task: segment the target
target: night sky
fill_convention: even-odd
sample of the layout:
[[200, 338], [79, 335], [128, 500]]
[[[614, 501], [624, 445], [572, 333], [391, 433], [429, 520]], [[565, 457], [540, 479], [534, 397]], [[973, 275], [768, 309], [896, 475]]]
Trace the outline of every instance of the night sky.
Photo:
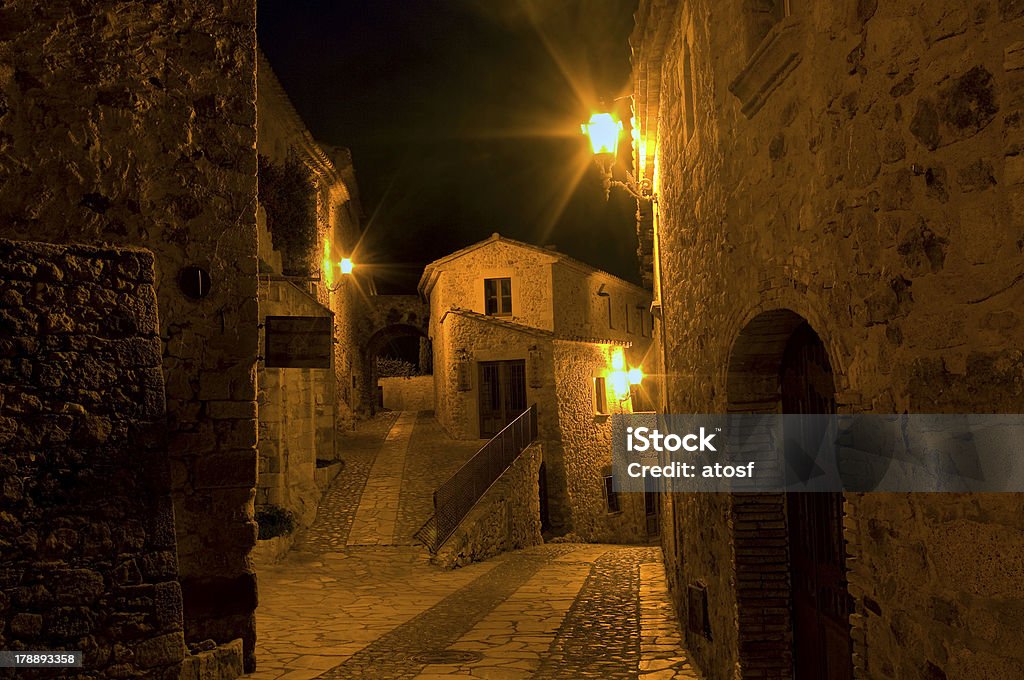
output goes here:
[[[629, 92], [629, 39], [635, 2], [627, 0], [369, 0], [362, 2], [316, 2], [305, 0], [259, 0], [257, 20], [260, 44], [298, 112], [318, 141], [351, 148], [364, 209], [366, 231], [356, 262], [373, 264], [379, 292], [413, 292], [424, 264], [496, 232], [539, 245], [556, 244], [561, 251], [630, 280], [639, 281], [634, 220], [635, 203], [620, 191], [607, 204], [579, 127], [602, 98], [608, 103]], [[628, 100], [617, 101], [621, 118], [628, 120]]]

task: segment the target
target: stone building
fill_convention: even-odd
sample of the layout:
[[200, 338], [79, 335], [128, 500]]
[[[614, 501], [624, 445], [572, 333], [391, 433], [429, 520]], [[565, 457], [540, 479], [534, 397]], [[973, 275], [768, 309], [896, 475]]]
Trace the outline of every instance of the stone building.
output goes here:
[[[1020, 275], [1024, 255], [1024, 6], [1019, 2], [803, 2], [719, 0], [640, 0], [633, 40], [636, 171], [653, 182], [657, 198], [641, 250], [653, 254], [657, 353], [666, 368], [659, 410], [688, 413], [739, 412], [1015, 413], [1024, 407], [1024, 278]], [[665, 495], [662, 540], [673, 591], [693, 657], [707, 678], [1024, 678], [1024, 651], [1015, 640], [1024, 625], [1024, 499], [1021, 495], [849, 494], [800, 498], [777, 495]], [[812, 522], [821, 529], [813, 536], [797, 528]], [[809, 584], [817, 584], [812, 604], [803, 594]]]
[[612, 370], [644, 365], [653, 326], [649, 311], [650, 292], [549, 248], [538, 247], [496, 235], [428, 264], [419, 283], [420, 294], [429, 301], [436, 416], [449, 434], [457, 439], [491, 438], [530, 405], [537, 404], [538, 431], [545, 450], [540, 482], [543, 524], [557, 534], [573, 532], [587, 540], [625, 542], [647, 540], [647, 522], [644, 499], [616, 495], [607, 484], [611, 475], [611, 413], [631, 412], [643, 397], [642, 388], [630, 390], [628, 384], [613, 385]]
[[[187, 652], [182, 641], [244, 639], [248, 666], [252, 668], [256, 580], [247, 556], [257, 538], [252, 506], [256, 474], [257, 239], [256, 232], [256, 64], [255, 3], [249, 0], [213, 4], [195, 1], [52, 3], [19, 0], [0, 7], [0, 234], [7, 238], [69, 244], [107, 244], [104, 251], [66, 258], [60, 251], [31, 248], [37, 268], [21, 272], [33, 289], [67, 281], [70, 304], [59, 324], [43, 328], [32, 322], [17, 334], [44, 342], [16, 345], [4, 359], [16, 367], [29, 359], [61, 369], [50, 378], [81, 391], [80, 414], [104, 432], [108, 411], [132, 396], [98, 389], [101, 383], [131, 365], [140, 393], [166, 397], [140, 416], [155, 419], [166, 449], [138, 459], [140, 475], [112, 480], [118, 468], [98, 464], [88, 476], [63, 479], [67, 493], [108, 485], [126, 497], [173, 497], [173, 525], [167, 508], [152, 513], [143, 503], [123, 506], [121, 516], [100, 505], [89, 518], [56, 512], [37, 528], [29, 522], [30, 505], [4, 497], [4, 510], [20, 522], [6, 525], [15, 535], [0, 551], [4, 575], [2, 620], [21, 614], [29, 625], [6, 628], [4, 648], [16, 643], [36, 648], [85, 648], [90, 667], [111, 675], [139, 671], [172, 678]], [[32, 428], [61, 421], [9, 413], [24, 431], [3, 443], [5, 462], [21, 452], [54, 450]], [[40, 598], [11, 597], [33, 585], [19, 578], [64, 568], [69, 580], [57, 591], [34, 588]], [[112, 248], [147, 248], [153, 255], [117, 272], [105, 268]], [[130, 438], [109, 446], [143, 449], [128, 413], [111, 423]], [[97, 329], [95, 318], [70, 316], [88, 310], [120, 310]], [[149, 344], [158, 343], [163, 390], [151, 372]], [[84, 613], [98, 597], [110, 605], [102, 615]], [[17, 390], [20, 378], [6, 372], [0, 382]], [[130, 340], [122, 357], [106, 341]], [[13, 567], [12, 560], [32, 565], [27, 571]], [[168, 549], [169, 531], [175, 536], [176, 552]]]
[[[99, 676], [187, 677], [199, 667], [231, 676], [254, 668], [256, 581], [249, 555], [258, 533], [253, 518], [258, 469], [257, 385], [262, 385], [264, 480], [261, 499], [297, 503], [309, 515], [306, 485], [273, 478], [273, 450], [294, 430], [311, 476], [312, 457], [329, 449], [333, 423], [351, 417], [353, 375], [360, 372], [351, 283], [319, 272], [323, 260], [352, 252], [359, 231], [351, 160], [345, 150], [321, 148], [309, 138], [255, 47], [255, 2], [136, 4], [100, 2], [82, 4], [6, 3], [0, 10], [0, 236], [5, 237], [0, 265], [3, 314], [0, 319], [0, 461], [4, 494], [0, 500], [0, 640], [4, 648], [83, 649], [86, 666]], [[262, 324], [268, 314], [294, 315], [333, 316], [333, 371], [265, 370]], [[260, 154], [272, 163], [298, 162], [312, 186], [313, 247], [301, 252], [268, 222], [257, 184]], [[199, 659], [185, 645], [212, 639], [222, 647]], [[299, 406], [299, 418], [274, 422], [277, 415]], [[257, 71], [261, 101], [257, 130]]]
[[[317, 459], [335, 460], [335, 430], [350, 424], [356, 413], [355, 375], [363, 370], [359, 332], [360, 320], [367, 315], [362, 292], [371, 292], [372, 281], [355, 270], [343, 274], [338, 265], [342, 258], [352, 258], [360, 233], [360, 210], [349, 151], [317, 144], [294, 109], [263, 54], [258, 59], [257, 149], [260, 160], [260, 204], [256, 213], [259, 245], [259, 310], [262, 328], [258, 376], [260, 470], [255, 504], [280, 506], [295, 514], [301, 524], [308, 524], [315, 516], [319, 492], [313, 478]], [[326, 368], [267, 366], [266, 317], [323, 317], [335, 340], [331, 360]]]

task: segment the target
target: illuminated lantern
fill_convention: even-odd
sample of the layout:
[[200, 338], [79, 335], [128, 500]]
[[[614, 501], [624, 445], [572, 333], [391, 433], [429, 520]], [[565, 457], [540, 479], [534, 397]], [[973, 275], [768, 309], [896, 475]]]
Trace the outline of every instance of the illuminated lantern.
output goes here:
[[622, 123], [616, 119], [611, 113], [595, 113], [591, 117], [589, 122], [581, 125], [581, 130], [590, 139], [592, 150], [595, 155], [607, 155], [613, 158], [616, 154], [619, 136], [623, 129]]

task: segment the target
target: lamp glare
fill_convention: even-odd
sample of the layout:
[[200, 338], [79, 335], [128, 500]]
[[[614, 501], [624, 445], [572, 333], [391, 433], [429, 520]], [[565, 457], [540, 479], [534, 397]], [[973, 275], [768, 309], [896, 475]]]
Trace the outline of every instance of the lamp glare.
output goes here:
[[594, 113], [588, 123], [580, 126], [584, 133], [589, 137], [593, 153], [597, 155], [607, 154], [615, 157], [619, 136], [623, 128], [622, 123], [616, 119], [611, 113]]

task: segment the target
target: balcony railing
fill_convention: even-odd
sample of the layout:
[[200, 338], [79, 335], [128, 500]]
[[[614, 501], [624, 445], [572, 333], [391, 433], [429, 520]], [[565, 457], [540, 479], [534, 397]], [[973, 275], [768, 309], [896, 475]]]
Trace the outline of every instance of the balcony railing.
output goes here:
[[497, 479], [505, 472], [521, 453], [537, 439], [536, 405], [533, 405], [506, 426], [490, 440], [433, 493], [434, 514], [413, 536], [434, 552], [448, 539], [476, 503]]

